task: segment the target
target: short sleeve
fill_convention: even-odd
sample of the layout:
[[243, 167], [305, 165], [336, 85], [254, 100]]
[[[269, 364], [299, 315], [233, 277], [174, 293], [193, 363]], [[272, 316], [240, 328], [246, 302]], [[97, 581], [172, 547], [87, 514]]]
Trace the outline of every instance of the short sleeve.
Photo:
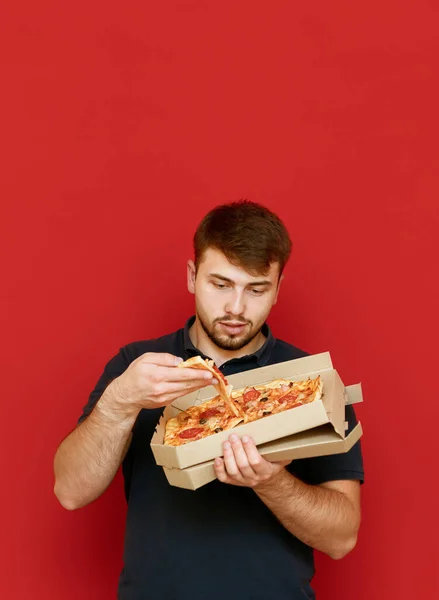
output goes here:
[[112, 358], [107, 364], [94, 389], [90, 395], [87, 404], [84, 406], [82, 414], [78, 420], [78, 424], [82, 422], [92, 411], [95, 405], [107, 387], [113, 380], [121, 375], [127, 368], [131, 362], [128, 358], [124, 348], [122, 348], [117, 355]]
[[[325, 482], [339, 480], [358, 480], [364, 484], [364, 472], [361, 445], [359, 440], [347, 453], [302, 459], [294, 461], [287, 467], [290, 472], [304, 482], [313, 485], [317, 485]], [[345, 414], [348, 425], [347, 434], [358, 424], [353, 406], [347, 405]]]

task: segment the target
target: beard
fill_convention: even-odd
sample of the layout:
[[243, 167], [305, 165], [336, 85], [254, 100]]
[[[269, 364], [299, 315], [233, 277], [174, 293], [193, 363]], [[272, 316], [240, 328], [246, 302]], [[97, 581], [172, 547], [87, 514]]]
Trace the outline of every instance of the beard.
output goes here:
[[250, 321], [240, 321], [237, 319], [233, 319], [234, 323], [238, 321], [250, 326], [250, 330], [246, 333], [238, 334], [227, 334], [218, 332], [215, 326], [217, 323], [230, 321], [231, 319], [226, 317], [214, 320], [210, 328], [197, 310], [197, 317], [204, 331], [210, 340], [218, 347], [223, 350], [232, 351], [240, 350], [248, 344], [258, 335], [261, 330], [262, 326], [258, 329], [252, 330], [253, 323]]

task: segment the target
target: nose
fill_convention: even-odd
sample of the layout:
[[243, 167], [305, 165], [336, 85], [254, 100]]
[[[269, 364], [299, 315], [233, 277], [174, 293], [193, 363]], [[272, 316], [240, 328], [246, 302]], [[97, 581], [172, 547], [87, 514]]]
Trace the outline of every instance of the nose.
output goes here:
[[245, 310], [244, 296], [243, 293], [235, 289], [232, 296], [227, 304], [225, 308], [227, 314], [231, 314], [237, 316], [242, 316]]

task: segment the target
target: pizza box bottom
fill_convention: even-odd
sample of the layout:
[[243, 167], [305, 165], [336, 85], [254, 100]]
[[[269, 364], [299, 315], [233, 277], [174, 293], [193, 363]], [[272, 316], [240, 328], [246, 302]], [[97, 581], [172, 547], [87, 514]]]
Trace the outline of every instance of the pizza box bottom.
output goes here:
[[[330, 424], [324, 425], [257, 446], [259, 451], [266, 460], [273, 462], [277, 461], [299, 459], [343, 453], [348, 452], [361, 437], [363, 433], [360, 421], [346, 437], [341, 438]], [[207, 484], [216, 479], [214, 468], [214, 460], [206, 462], [182, 469], [162, 467], [169, 484], [178, 487], [190, 490], [195, 490]], [[363, 401], [361, 383], [346, 387], [347, 404], [355, 404]]]
[[[258, 448], [262, 456], [271, 462], [292, 459], [299, 459], [343, 453], [348, 452], [360, 438], [363, 432], [360, 421], [346, 438], [342, 439], [336, 434], [331, 426], [326, 425], [319, 427], [316, 431], [310, 430], [284, 439], [262, 445]], [[169, 484], [178, 487], [190, 490], [195, 490], [207, 484], [216, 479], [213, 460], [184, 469], [173, 469], [162, 467]]]

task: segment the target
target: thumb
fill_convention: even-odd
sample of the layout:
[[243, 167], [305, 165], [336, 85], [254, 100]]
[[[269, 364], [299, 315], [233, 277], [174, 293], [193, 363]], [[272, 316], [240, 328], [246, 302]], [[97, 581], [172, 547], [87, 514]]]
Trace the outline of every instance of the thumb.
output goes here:
[[153, 364], [160, 366], [173, 367], [178, 365], [183, 359], [174, 355], [167, 353], [158, 353], [150, 352], [144, 354], [140, 357], [142, 362]]

